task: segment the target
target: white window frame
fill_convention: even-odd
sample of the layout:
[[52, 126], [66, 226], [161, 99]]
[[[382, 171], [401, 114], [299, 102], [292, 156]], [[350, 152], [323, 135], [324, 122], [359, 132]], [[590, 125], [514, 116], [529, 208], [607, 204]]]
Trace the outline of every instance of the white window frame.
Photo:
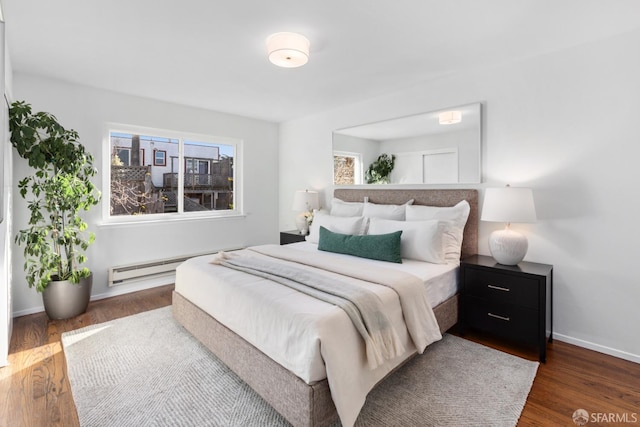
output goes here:
[[[105, 130], [105, 140], [103, 144], [103, 151], [102, 168], [103, 172], [102, 211], [103, 224], [137, 223], [220, 218], [244, 216], [243, 207], [242, 179], [243, 175], [243, 140], [239, 138], [216, 136], [151, 128], [131, 125], [108, 123]], [[110, 216], [111, 163], [111, 133], [122, 133], [154, 136], [178, 140], [179, 147], [178, 176], [178, 193], [177, 198], [178, 212], [137, 215], [126, 215]], [[234, 146], [233, 173], [234, 188], [233, 203], [233, 209], [190, 212], [184, 212], [184, 174], [185, 170], [184, 141], [193, 141]], [[167, 154], [167, 163], [171, 160]]]

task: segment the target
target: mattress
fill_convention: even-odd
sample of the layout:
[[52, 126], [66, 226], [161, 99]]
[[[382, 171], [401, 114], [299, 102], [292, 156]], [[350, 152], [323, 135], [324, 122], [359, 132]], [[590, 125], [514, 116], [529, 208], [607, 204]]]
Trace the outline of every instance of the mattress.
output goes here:
[[[309, 384], [328, 378], [333, 399], [344, 425], [350, 425], [349, 420], [354, 420], [369, 390], [388, 373], [416, 352], [405, 326], [402, 312], [396, 292], [384, 286], [367, 283], [389, 308], [389, 315], [407, 352], [373, 370], [367, 370], [361, 339], [343, 311], [339, 308], [268, 280], [211, 263], [213, 256], [203, 256], [188, 260], [178, 267], [175, 290], [275, 361]], [[425, 285], [429, 303], [432, 307], [456, 293], [457, 265], [439, 265], [407, 260], [401, 264], [386, 263], [319, 251], [313, 244], [302, 242], [286, 247], [292, 250], [309, 252], [330, 262], [346, 262], [361, 269], [373, 270], [383, 268], [398, 269], [420, 278]]]
[[[429, 302], [432, 308], [434, 308], [458, 292], [458, 265], [450, 264], [436, 264], [408, 259], [403, 259], [402, 264], [384, 262], [384, 267], [406, 272], [414, 275], [421, 279], [425, 285]], [[300, 242], [287, 245], [299, 250], [312, 252], [317, 251], [317, 244], [306, 242]], [[365, 259], [357, 259], [364, 265], [380, 265], [381, 261]], [[326, 253], [326, 257], [334, 257], [337, 259], [354, 258], [348, 255], [333, 253]]]

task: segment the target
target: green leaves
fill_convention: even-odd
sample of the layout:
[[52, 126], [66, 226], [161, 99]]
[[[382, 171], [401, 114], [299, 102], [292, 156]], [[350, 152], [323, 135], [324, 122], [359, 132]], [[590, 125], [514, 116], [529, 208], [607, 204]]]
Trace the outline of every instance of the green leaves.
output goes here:
[[390, 155], [383, 153], [370, 165], [365, 174], [365, 178], [369, 184], [376, 183], [389, 183], [389, 176], [392, 171], [394, 167], [395, 161], [395, 155]]
[[95, 239], [93, 233], [87, 232], [87, 225], [78, 214], [99, 203], [101, 195], [90, 179], [98, 173], [93, 164], [93, 158], [78, 141], [77, 131], [64, 129], [53, 115], [44, 112], [32, 113], [31, 106], [23, 101], [13, 102], [9, 110], [10, 140], [20, 156], [26, 159], [35, 172], [20, 181], [18, 185], [21, 197], [25, 199], [30, 213], [29, 228], [18, 231], [16, 242], [24, 246], [25, 266], [29, 287], [35, 287], [39, 291], [43, 291], [51, 280], [52, 276], [78, 283], [81, 278], [88, 277], [90, 273], [88, 268], [78, 266], [86, 261], [86, 256], [77, 250], [85, 251]]

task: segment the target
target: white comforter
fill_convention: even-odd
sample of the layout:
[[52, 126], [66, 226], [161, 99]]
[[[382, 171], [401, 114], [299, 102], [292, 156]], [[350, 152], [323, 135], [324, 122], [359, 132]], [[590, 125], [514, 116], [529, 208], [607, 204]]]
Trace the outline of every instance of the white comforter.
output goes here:
[[[398, 293], [386, 286], [375, 284], [379, 279], [392, 280], [404, 279], [404, 286], [415, 287], [411, 292], [425, 293], [422, 282], [409, 274], [365, 263], [354, 257], [346, 257], [344, 262], [337, 262], [335, 258], [320, 251], [309, 254], [285, 246], [267, 245], [256, 250], [305, 262], [312, 258], [312, 264], [330, 269], [321, 273], [333, 276], [373, 290], [382, 300], [401, 340], [407, 350], [404, 354], [372, 370], [368, 368], [363, 341], [344, 311], [332, 305], [265, 279], [210, 263], [212, 256], [199, 257], [187, 261], [177, 268], [176, 290], [219, 321], [309, 384], [327, 378], [338, 413], [344, 426], [352, 426], [364, 404], [366, 396], [375, 384], [402, 362], [417, 351], [422, 352], [427, 345], [441, 338], [437, 323], [428, 302], [422, 316], [411, 315], [410, 321], [423, 324], [424, 333], [416, 348], [407, 330]], [[267, 256], [252, 250], [245, 250], [253, 256]], [[340, 275], [334, 271], [340, 271], [348, 276]], [[202, 287], [207, 288], [203, 297]]]

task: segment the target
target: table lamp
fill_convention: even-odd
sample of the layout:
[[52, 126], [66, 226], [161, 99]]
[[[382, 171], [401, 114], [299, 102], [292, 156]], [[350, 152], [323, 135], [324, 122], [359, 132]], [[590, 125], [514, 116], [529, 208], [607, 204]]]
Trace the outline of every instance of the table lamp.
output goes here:
[[317, 192], [305, 190], [303, 191], [295, 191], [292, 209], [293, 210], [300, 213], [296, 217], [296, 226], [300, 234], [307, 234], [309, 229], [309, 224], [307, 219], [312, 213], [314, 209], [319, 209], [319, 198]]
[[489, 248], [492, 256], [498, 263], [506, 265], [516, 265], [525, 257], [528, 247], [527, 238], [522, 234], [509, 228], [511, 223], [531, 223], [536, 221], [536, 215], [532, 191], [530, 188], [517, 188], [508, 186], [501, 188], [488, 188], [485, 192], [481, 220], [493, 222], [506, 222], [505, 230], [497, 230], [491, 233], [489, 240]]

